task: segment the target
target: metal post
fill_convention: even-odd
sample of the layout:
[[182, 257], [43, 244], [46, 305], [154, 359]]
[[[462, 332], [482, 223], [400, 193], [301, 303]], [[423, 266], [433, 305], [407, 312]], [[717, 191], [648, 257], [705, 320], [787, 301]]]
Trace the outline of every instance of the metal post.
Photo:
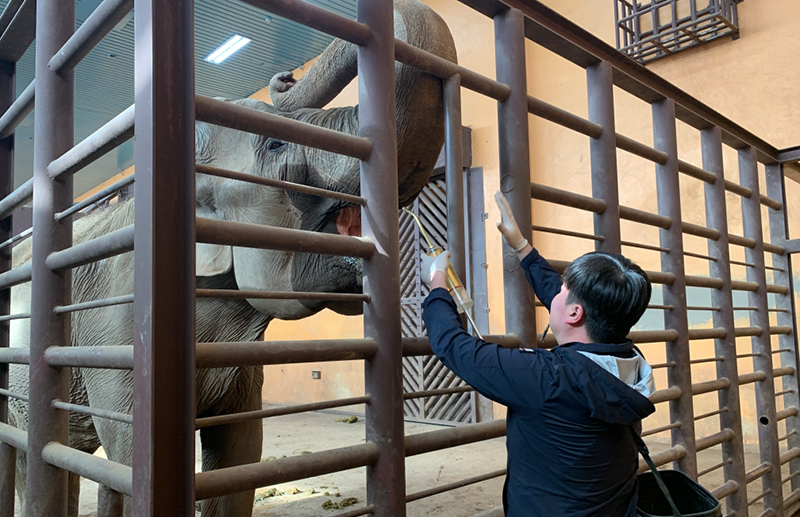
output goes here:
[[660, 246], [670, 250], [670, 254], [662, 253], [661, 257], [662, 271], [674, 274], [674, 283], [663, 286], [663, 304], [672, 306], [673, 310], [664, 311], [665, 329], [678, 331], [678, 338], [667, 345], [667, 361], [677, 365], [668, 369], [668, 384], [681, 388], [681, 397], [670, 402], [670, 414], [672, 423], [680, 422], [681, 426], [671, 430], [673, 446], [681, 445], [686, 451], [686, 455], [675, 463], [675, 468], [696, 480], [697, 471], [690, 359], [686, 297], [686, 283], [684, 263], [676, 130], [675, 105], [673, 100], [667, 99], [652, 104], [654, 139], [654, 147], [669, 156], [665, 165], [656, 164], [658, 211], [660, 215], [669, 217], [672, 223], [668, 229], [660, 229]]
[[27, 487], [26, 510], [28, 517], [42, 517], [67, 516], [68, 472], [44, 462], [41, 449], [50, 442], [68, 443], [68, 413], [51, 407], [52, 399], [69, 400], [69, 368], [49, 366], [44, 359], [44, 351], [51, 346], [70, 346], [70, 318], [53, 313], [53, 307], [70, 303], [71, 274], [69, 270], [56, 272], [45, 266], [45, 260], [50, 253], [70, 247], [72, 243], [72, 221], [56, 222], [54, 214], [71, 206], [73, 198], [72, 178], [53, 181], [46, 171], [48, 164], [73, 146], [74, 106], [74, 74], [70, 72], [58, 76], [48, 66], [49, 61], [73, 33], [75, 2], [71, 0], [38, 0], [36, 14], [36, 106], [39, 123], [35, 125], [34, 150], [34, 183], [32, 255], [32, 276], [30, 350], [30, 364]]
[[[525, 51], [524, 17], [519, 10], [509, 9], [494, 15], [496, 67], [497, 80], [508, 85], [512, 91], [507, 101], [498, 103], [500, 187], [508, 199], [516, 220], [523, 234], [531, 241], [532, 223], [530, 187], [531, 181], [529, 159], [527, 96]], [[503, 254], [506, 334], [515, 333], [526, 346], [536, 346], [536, 332], [534, 296], [528, 284], [515, 253], [503, 242]]]
[[[800, 371], [797, 352], [798, 342], [795, 321], [794, 289], [790, 254], [786, 253], [783, 255], [772, 254], [772, 266], [779, 269], [773, 270], [773, 283], [789, 287], [786, 294], [773, 294], [777, 309], [784, 311], [777, 313], [777, 325], [790, 327], [792, 331], [787, 335], [779, 335], [779, 349], [788, 351], [780, 353], [781, 366], [793, 366], [796, 372]], [[781, 164], [766, 165], [766, 180], [767, 196], [781, 202], [781, 210], [769, 209], [769, 221], [771, 241], [777, 245], [789, 239], [786, 206], [787, 201], [784, 184], [785, 179]], [[796, 407], [800, 409], [800, 388], [798, 384], [797, 374], [790, 376], [784, 376], [782, 390], [786, 392], [783, 396], [784, 408]], [[790, 416], [785, 420], [788, 448], [800, 448], [800, 416]], [[800, 490], [800, 477], [796, 474], [800, 469], [800, 458], [789, 461], [790, 474], [794, 476], [791, 481], [791, 492]]]
[[98, 500], [97, 517], [122, 517], [123, 513], [123, 494], [115, 491], [102, 484], [99, 484], [98, 489]]
[[459, 74], [455, 74], [444, 82], [445, 132], [445, 149], [446, 155], [445, 166], [447, 205], [447, 243], [448, 249], [452, 254], [451, 263], [462, 281], [466, 281], [466, 243], [465, 218], [463, 155], [463, 141], [461, 125], [461, 83]]
[[378, 252], [364, 264], [364, 292], [372, 294], [372, 301], [364, 306], [365, 337], [374, 339], [379, 347], [374, 359], [365, 362], [365, 376], [366, 394], [372, 397], [372, 403], [366, 407], [366, 440], [379, 446], [379, 457], [376, 463], [367, 467], [367, 504], [375, 507], [373, 514], [378, 517], [405, 517], [405, 464], [402, 386], [402, 351], [400, 315], [398, 197], [395, 85], [394, 80], [394, 45], [393, 2], [389, 0], [359, 0], [357, 4], [357, 19], [371, 28], [369, 43], [358, 48], [359, 108], [359, 134], [373, 142], [373, 151], [369, 158], [361, 163], [361, 194], [370, 202], [362, 210], [362, 232], [374, 240]]
[[774, 391], [773, 362], [772, 356], [767, 294], [759, 182], [755, 148], [748, 147], [738, 150], [740, 184], [752, 191], [750, 198], [742, 197], [742, 216], [744, 237], [754, 239], [756, 243], [754, 248], [745, 248], [747, 262], [754, 265], [747, 268], [747, 281], [758, 283], [758, 291], [748, 293], [748, 305], [757, 309], [750, 312], [750, 325], [761, 328], [761, 335], [752, 337], [752, 352], [759, 354], [753, 357], [754, 371], [766, 372], [765, 380], [755, 382], [759, 445], [762, 463], [769, 463], [774, 467], [762, 477], [763, 490], [769, 492], [764, 499], [764, 510], [773, 510], [776, 515], [783, 515], [783, 504], [780, 465], [780, 453], [777, 432], [777, 426]]
[[[12, 446], [2, 443], [0, 447], [0, 517], [14, 517], [14, 495], [16, 451]], [[13, 134], [0, 141], [0, 199], [14, 191], [14, 138]], [[3, 61], [0, 64], [0, 113], [4, 113], [15, 100], [15, 63]], [[4, 242], [12, 236], [12, 215], [0, 221], [0, 242]], [[11, 269], [11, 245], [0, 250], [0, 274]], [[0, 315], [8, 315], [10, 311], [10, 289], [0, 290]], [[9, 348], [9, 323], [0, 323], [0, 348]], [[8, 379], [9, 365], [3, 362], [0, 366], [0, 388], [8, 389]], [[0, 422], [8, 423], [8, 397], [0, 397]]]
[[732, 461], [723, 467], [725, 482], [734, 481], [739, 488], [726, 498], [726, 510], [742, 517], [747, 515], [747, 498], [738, 377], [737, 356], [731, 284], [731, 277], [725, 184], [722, 149], [721, 130], [717, 127], [701, 131], [703, 162], [703, 169], [716, 175], [715, 184], [705, 183], [705, 206], [707, 227], [719, 231], [719, 240], [708, 240], [708, 254], [717, 260], [709, 262], [710, 277], [722, 279], [722, 288], [711, 290], [712, 307], [718, 308], [713, 313], [713, 328], [724, 328], [727, 334], [725, 338], [715, 339], [715, 357], [723, 359], [717, 363], [717, 377], [730, 380], [730, 388], [718, 391], [719, 409], [726, 410], [720, 416], [720, 428], [734, 430], [733, 439], [722, 443], [723, 462]]
[[588, 120], [602, 126], [603, 130], [600, 136], [590, 140], [592, 179], [592, 193], [594, 198], [606, 201], [606, 209], [602, 214], [594, 213], [594, 234], [605, 237], [603, 241], [596, 241], [596, 250], [617, 253], [621, 253], [621, 241], [617, 165], [613, 94], [612, 66], [606, 61], [587, 67]]
[[194, 517], [195, 325], [195, 280], [194, 57], [193, 2], [185, 0], [137, 0], [135, 6], [136, 48], [135, 62], [136, 120], [135, 158], [137, 183], [135, 214], [134, 365], [133, 515], [140, 517], [155, 515]]

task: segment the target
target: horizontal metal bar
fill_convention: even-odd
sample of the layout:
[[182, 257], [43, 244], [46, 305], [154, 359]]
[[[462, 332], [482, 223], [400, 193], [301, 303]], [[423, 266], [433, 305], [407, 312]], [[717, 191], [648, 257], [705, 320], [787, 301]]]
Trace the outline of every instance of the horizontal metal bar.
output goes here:
[[[431, 346], [428, 337], [404, 337], [401, 339], [404, 357], [432, 355]], [[520, 348], [522, 344], [519, 337], [514, 335], [483, 335], [484, 342], [499, 344], [505, 348]]]
[[30, 358], [30, 348], [2, 347], [0, 350], [0, 363], [11, 364], [29, 364]]
[[717, 230], [686, 222], [682, 222], [682, 229], [683, 233], [696, 236], [702, 237], [713, 240], [718, 240], [720, 236], [720, 232]]
[[365, 238], [328, 234], [299, 230], [209, 219], [197, 217], [196, 222], [196, 242], [266, 249], [312, 253], [327, 255], [350, 256], [368, 259], [375, 253], [375, 245]]
[[362, 404], [371, 404], [371, 396], [362, 396], [351, 398], [274, 408], [207, 417], [196, 419], [196, 429], [231, 424], [251, 420], [268, 418], [287, 415]]
[[33, 110], [35, 106], [35, 78], [31, 82], [0, 118], [0, 139], [4, 139], [11, 135], [19, 125]]
[[797, 504], [800, 500], [800, 489], [792, 491], [786, 499], [783, 500], [784, 508], [790, 508]]
[[132, 105], [122, 112], [47, 166], [47, 174], [55, 180], [65, 175], [74, 174], [106, 154], [134, 136], [134, 106]]
[[655, 404], [678, 399], [682, 396], [682, 390], [676, 386], [672, 386], [672, 387], [660, 390], [658, 390], [648, 397], [653, 404]]
[[733, 307], [733, 310], [736, 311], [756, 311], [759, 309], [756, 307]]
[[32, 269], [30, 262], [21, 266], [0, 274], [0, 290], [8, 288], [30, 281]]
[[786, 367], [781, 367], [773, 369], [773, 376], [776, 377], [786, 376], [795, 374], [795, 368], [791, 366], [784, 366]]
[[[673, 310], [675, 306], [669, 305], [648, 305], [647, 308], [650, 309], [654, 309]], [[688, 306], [687, 309], [689, 309]]]
[[667, 425], [656, 428], [651, 429], [642, 431], [640, 437], [645, 437], [651, 435], [660, 433], [672, 429], [681, 427], [682, 424], [679, 422], [675, 422], [677, 423], [672, 423]]
[[504, 436], [506, 431], [506, 419], [502, 419], [466, 426], [450, 428], [405, 436], [405, 455], [408, 457], [476, 442]]
[[[783, 436], [778, 438], [778, 441], [784, 441], [789, 438], [789, 437], [797, 434], [797, 431], [792, 431]], [[796, 475], [800, 475], [800, 471], [797, 471], [797, 472], [788, 477], [795, 477]]]
[[[772, 489], [768, 489], [763, 491], [757, 495], [752, 499], [748, 500], [748, 506], [752, 505], [759, 501], [768, 495], [772, 493]], [[771, 512], [772, 515], [774, 515], [774, 510], [769, 509], [763, 513]], [[760, 517], [765, 514], [760, 514], [759, 517]]]
[[800, 457], [800, 448], [795, 447], [790, 449], [786, 452], [780, 456], [780, 464], [782, 465], [792, 460]]
[[[679, 460], [685, 457], [687, 451], [681, 446], [676, 444], [676, 446], [661, 452], [651, 455], [651, 459], [656, 467]], [[650, 468], [643, 459], [639, 459], [639, 466], [636, 472], [641, 473], [646, 471]]]
[[708, 260], [713, 262], [717, 262], [717, 258], [706, 255], [690, 252], [684, 251], [684, 256], [687, 257], [700, 258], [698, 259]]
[[730, 180], [725, 179], [725, 190], [741, 196], [749, 199], [752, 195], [752, 191], [750, 188], [744, 187]]
[[654, 369], [665, 368], [669, 368], [676, 367], [678, 363], [674, 362], [669, 362], [665, 363], [657, 363], [651, 364], [651, 368]]
[[773, 467], [771, 463], [762, 463], [750, 471], [746, 472], [745, 476], [745, 480], [747, 484], [752, 482], [768, 473], [772, 471]]
[[776, 325], [769, 327], [769, 333], [772, 335], [780, 334], [787, 335], [791, 334], [792, 330], [792, 326], [782, 326]]
[[720, 357], [710, 357], [712, 358], [707, 358], [690, 360], [690, 364], [701, 364], [713, 362], [724, 362], [724, 359]]
[[710, 172], [682, 160], [678, 160], [678, 171], [689, 176], [713, 185], [716, 180], [716, 175]]
[[299, 0], [244, 0], [248, 3], [271, 13], [360, 46], [366, 45], [370, 38], [370, 29], [367, 25], [344, 17], [305, 1]]
[[532, 225], [532, 230], [547, 233], [580, 238], [602, 242], [605, 240], [605, 236], [599, 236], [591, 234], [584, 233], [571, 231], [548, 227]]
[[732, 429], [723, 429], [722, 431], [696, 440], [696, 449], [698, 452], [731, 440], [734, 438], [735, 434]]
[[589, 211], [594, 213], [601, 214], [606, 210], [606, 203], [602, 200], [574, 193], [564, 190], [531, 182], [531, 196], [532, 198], [578, 209]]
[[762, 371], [755, 371], [755, 372], [743, 374], [740, 374], [738, 383], [740, 386], [751, 383], [764, 381], [766, 378], [766, 374]]
[[264, 365], [271, 364], [292, 364], [297, 363], [354, 360], [368, 360], [373, 358], [377, 352], [377, 346], [373, 339], [346, 339], [340, 340], [267, 341], [261, 342], [234, 342], [196, 343], [196, 368], [209, 368]]
[[334, 517], [358, 517], [375, 513], [375, 505], [368, 505], [361, 508], [357, 508], [352, 510], [340, 513], [336, 513]]
[[747, 238], [740, 236], [729, 234], [728, 239], [730, 244], [739, 245], [745, 247], [751, 248], [751, 249], [755, 247], [755, 239]]
[[373, 442], [358, 445], [314, 453], [278, 459], [271, 461], [225, 468], [198, 473], [195, 477], [195, 495], [197, 501], [271, 485], [288, 482], [374, 464], [378, 458], [378, 447]]
[[31, 317], [30, 313], [18, 313], [16, 314], [12, 314], [8, 315], [0, 316], [0, 322], [7, 321], [23, 319], [28, 319]]
[[698, 473], [698, 478], [709, 473], [714, 471], [727, 465], [732, 464], [732, 459], [727, 459], [729, 460], [724, 461], [706, 469]]
[[585, 135], [594, 138], [598, 138], [602, 135], [603, 129], [600, 125], [592, 122], [541, 100], [528, 95], [527, 104], [529, 113]]
[[53, 442], [51, 442], [42, 449], [42, 459], [50, 464], [77, 474], [83, 477], [102, 484], [116, 491], [129, 496], [132, 494], [132, 469], [127, 466]]
[[722, 280], [718, 278], [714, 278], [690, 275], [686, 275], [686, 286], [720, 289], [722, 288]]
[[451, 483], [406, 495], [406, 503], [408, 503], [435, 495], [453, 490], [474, 484], [506, 475], [506, 469], [502, 469], [496, 471], [472, 477]]
[[[739, 484], [735, 481], [729, 480], [718, 487], [710, 491], [713, 496], [719, 500], [721, 500], [739, 490]], [[734, 517], [732, 516], [726, 515], [726, 517]]]
[[21, 400], [28, 403], [29, 399], [28, 396], [23, 394], [17, 393], [4, 388], [0, 388], [0, 396], [3, 396], [16, 399]]
[[730, 380], [723, 378], [694, 384], [692, 384], [692, 395], [698, 395], [726, 389], [729, 389], [731, 385]]
[[196, 289], [196, 298], [250, 299], [271, 299], [294, 300], [344, 301], [369, 303], [371, 300], [371, 295], [348, 293], [298, 292], [286, 291], [244, 291], [232, 289]]
[[619, 208], [621, 220], [622, 219], [633, 221], [639, 223], [666, 229], [671, 228], [671, 219], [668, 217], [620, 205]]
[[460, 386], [458, 387], [446, 388], [423, 391], [411, 392], [403, 393], [403, 399], [406, 400], [451, 394], [472, 392], [475, 390], [470, 386]]
[[798, 415], [798, 407], [791, 407], [776, 412], [776, 421], [784, 420], [790, 417]]
[[688, 329], [688, 338], [691, 340], [716, 339], [723, 339], [727, 337], [727, 333], [726, 329], [722, 328], [713, 328], [709, 329]]
[[57, 74], [63, 74], [73, 70], [82, 59], [133, 9], [134, 0], [103, 0], [60, 49], [50, 60], [48, 64], [49, 69]]
[[679, 336], [678, 331], [673, 329], [667, 330], [645, 331], [630, 331], [627, 337], [636, 344], [642, 343], [665, 342], [671, 342], [677, 340]]
[[51, 366], [118, 369], [133, 369], [133, 345], [128, 345], [118, 346], [76, 347], [49, 347], [45, 352], [44, 357], [47, 364]]
[[194, 166], [197, 173], [251, 183], [266, 186], [273, 187], [315, 196], [339, 200], [361, 206], [366, 206], [366, 200], [361, 197], [348, 194], [275, 179], [263, 177], [245, 173], [198, 164]]
[[32, 235], [32, 227], [25, 230], [5, 241], [0, 244], [0, 250], [8, 246], [25, 239]]
[[786, 349], [778, 349], [772, 350], [772, 354], [781, 353], [793, 353], [794, 351], [795, 350], [788, 348], [784, 348]]
[[666, 153], [655, 149], [618, 133], [616, 135], [616, 145], [617, 147], [630, 153], [636, 155], [662, 165], [666, 164], [668, 158]]
[[64, 306], [57, 306], [53, 309], [55, 314], [62, 314], [82, 310], [98, 308], [133, 303], [134, 299], [134, 294], [103, 299], [86, 302]]
[[23, 451], [27, 452], [28, 448], [27, 432], [18, 429], [5, 423], [0, 422], [0, 440], [9, 445]]
[[135, 181], [135, 174], [130, 175], [89, 197], [79, 202], [74, 204], [66, 210], [55, 215], [55, 220], [60, 221], [105, 198]]
[[698, 421], [709, 417], [728, 412], [728, 408], [723, 408], [718, 410], [699, 415], [694, 417], [694, 421]]
[[731, 280], [731, 286], [733, 290], [738, 290], [754, 292], [758, 291], [759, 285], [755, 282], [739, 281]]
[[763, 243], [764, 251], [767, 252], [775, 254], [782, 255], [785, 253], [785, 249], [783, 247], [766, 242]]
[[747, 267], [755, 267], [755, 265], [754, 264], [740, 261], [730, 260], [730, 264], [735, 265], [739, 265]]
[[713, 307], [691, 306], [687, 306], [686, 308], [687, 310], [702, 311], [709, 311], [718, 312], [720, 309], [717, 307]]
[[737, 354], [736, 357], [738, 359], [750, 357], [760, 357], [763, 355], [760, 353], [749, 353], [745, 354]]
[[128, 252], [133, 251], [134, 247], [134, 224], [82, 243], [70, 248], [52, 253], [45, 259], [45, 265], [52, 270], [56, 271], [76, 267]]
[[510, 86], [484, 76], [445, 59], [413, 46], [395, 38], [395, 56], [396, 60], [439, 78], [445, 80], [458, 73], [461, 79], [461, 86], [504, 103], [510, 95]]
[[670, 253], [669, 249], [657, 246], [650, 245], [644, 244], [628, 241], [622, 241], [619, 243], [623, 246], [635, 247], [637, 248], [666, 253]]
[[782, 204], [778, 201], [770, 198], [763, 194], [760, 194], [760, 200], [761, 204], [773, 209], [778, 210], [782, 210]]
[[52, 405], [53, 408], [95, 416], [112, 420], [128, 424], [133, 424], [133, 417], [130, 415], [102, 409], [63, 402], [59, 400], [53, 400]]
[[353, 157], [362, 160], [367, 160], [371, 154], [373, 146], [368, 139], [335, 131], [322, 127], [260, 111], [243, 106], [199, 95], [195, 95], [196, 120], [204, 122], [219, 125], [242, 131], [269, 137], [274, 137], [290, 142]]
[[19, 208], [32, 200], [33, 194], [33, 178], [31, 178], [13, 191], [0, 201], [0, 220], [6, 218]]
[[783, 390], [775, 393], [775, 397], [790, 393], [795, 393], [795, 390], [793, 389], [786, 389], [788, 390]]
[[737, 337], [756, 336], [760, 336], [763, 334], [763, 330], [759, 327], [738, 327], [734, 329], [734, 336]]
[[788, 290], [788, 286], [782, 285], [766, 284], [766, 290], [768, 293], [787, 294]]

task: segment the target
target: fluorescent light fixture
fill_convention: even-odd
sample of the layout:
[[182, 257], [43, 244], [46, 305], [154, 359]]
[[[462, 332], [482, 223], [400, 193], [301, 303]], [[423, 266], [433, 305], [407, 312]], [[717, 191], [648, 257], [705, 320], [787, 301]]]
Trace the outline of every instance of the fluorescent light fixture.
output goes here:
[[205, 57], [205, 61], [210, 62], [215, 64], [219, 64], [246, 45], [252, 40], [250, 39], [237, 34], [236, 34], [230, 38], [207, 56]]

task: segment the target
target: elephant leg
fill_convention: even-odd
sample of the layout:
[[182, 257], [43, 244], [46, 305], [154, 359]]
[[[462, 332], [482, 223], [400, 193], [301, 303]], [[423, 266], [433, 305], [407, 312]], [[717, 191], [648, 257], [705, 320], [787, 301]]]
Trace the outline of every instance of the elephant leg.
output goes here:
[[[241, 423], [201, 429], [202, 460], [203, 471], [259, 462], [262, 448], [262, 421], [258, 419]], [[253, 508], [255, 489], [207, 500], [201, 502], [202, 517], [251, 517]], [[261, 408], [260, 393], [257, 393], [258, 405], [252, 408], [242, 409], [243, 411]]]

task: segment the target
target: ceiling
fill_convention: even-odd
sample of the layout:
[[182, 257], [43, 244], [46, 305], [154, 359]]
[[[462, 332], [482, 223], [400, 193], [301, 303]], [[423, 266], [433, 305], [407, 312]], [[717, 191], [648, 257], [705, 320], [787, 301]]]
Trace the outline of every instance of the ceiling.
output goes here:
[[[321, 53], [332, 38], [326, 35], [236, 0], [195, 0], [195, 42], [196, 94], [237, 98], [246, 97], [265, 87], [275, 73], [295, 69]], [[132, 12], [76, 67], [75, 141], [80, 141], [132, 104], [134, 99], [134, 28]], [[133, 143], [132, 139], [75, 175], [74, 190], [76, 197], [133, 165]], [[15, 183], [17, 187], [32, 176], [34, 110], [16, 130], [15, 169]], [[206, 62], [203, 58], [235, 33], [251, 38], [251, 43], [219, 65]], [[17, 67], [17, 94], [21, 93], [34, 77], [35, 41], [20, 60]], [[355, 0], [306, 0], [353, 20], [356, 14]], [[77, 27], [88, 17], [101, 0], [78, 0], [76, 6]], [[9, 0], [0, 0], [0, 10], [4, 9]]]

